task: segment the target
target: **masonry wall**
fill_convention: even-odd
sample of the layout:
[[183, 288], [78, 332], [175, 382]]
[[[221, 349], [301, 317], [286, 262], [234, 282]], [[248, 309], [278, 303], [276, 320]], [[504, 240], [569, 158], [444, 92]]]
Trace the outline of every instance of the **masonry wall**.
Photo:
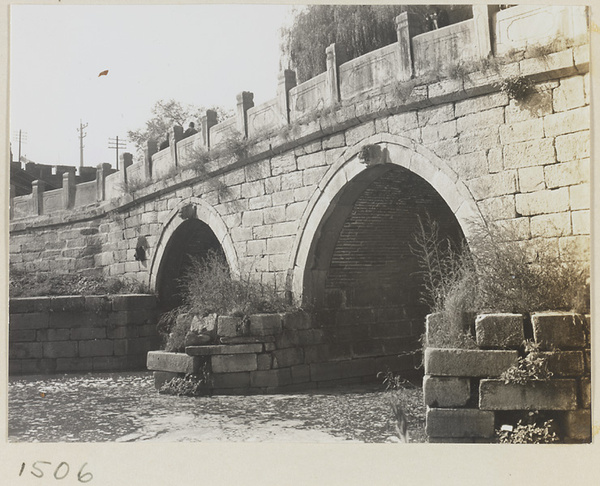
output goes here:
[[[424, 400], [427, 406], [426, 430], [430, 442], [491, 442], [495, 440], [495, 431], [506, 425], [515, 427], [520, 419], [525, 425], [530, 418], [530, 412], [540, 412], [542, 421], [553, 419], [553, 429], [564, 442], [587, 442], [591, 441], [590, 326], [589, 317], [566, 313], [532, 313], [530, 321], [517, 314], [491, 314], [478, 316], [475, 323], [477, 349], [436, 348], [430, 343], [425, 352]], [[507, 382], [500, 375], [517, 364], [519, 356], [524, 356], [523, 341], [527, 336], [540, 346], [542, 357], [547, 360], [547, 368], [553, 374], [547, 381], [533, 380], [523, 384]], [[432, 336], [444, 325], [436, 314], [428, 316], [427, 340], [431, 343]]]
[[155, 297], [147, 295], [114, 295], [110, 296], [86, 296], [44, 297], [11, 299], [9, 306], [9, 374], [27, 374], [96, 371], [116, 371], [145, 369], [146, 353], [158, 347], [159, 341], [156, 328], [157, 318]]
[[388, 356], [381, 350], [368, 356], [340, 356], [336, 354], [335, 347], [325, 342], [325, 331], [305, 312], [251, 315], [247, 320], [237, 317], [211, 315], [203, 319], [202, 327], [211, 329], [212, 341], [208, 344], [186, 347], [186, 353], [170, 353], [162, 351], [155, 351], [148, 353], [147, 369], [154, 371], [155, 385], [158, 390], [167, 380], [191, 374], [209, 379], [204, 388], [205, 394], [283, 393], [336, 385], [377, 381], [377, 372], [386, 370], [397, 371], [403, 369], [406, 363], [396, 356]]

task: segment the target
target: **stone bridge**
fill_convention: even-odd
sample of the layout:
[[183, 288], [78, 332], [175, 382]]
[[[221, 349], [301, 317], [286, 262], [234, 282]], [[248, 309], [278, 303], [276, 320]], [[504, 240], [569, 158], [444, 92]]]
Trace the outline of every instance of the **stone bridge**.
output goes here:
[[442, 235], [471, 242], [475, 226], [489, 223], [508, 229], [522, 242], [550, 244], [556, 252], [573, 251], [589, 259], [589, 123], [589, 55], [587, 12], [584, 7], [513, 7], [503, 10], [477, 4], [471, 19], [430, 32], [419, 32], [409, 14], [397, 17], [398, 42], [339, 65], [333, 44], [327, 50], [327, 71], [297, 86], [293, 71], [281, 73], [276, 98], [254, 107], [251, 92], [238, 95], [236, 116], [218, 123], [213, 112], [207, 112], [198, 134], [183, 139], [181, 126], [169, 130], [170, 146], [158, 152], [156, 141], [149, 141], [143, 161], [125, 155], [118, 171], [106, 176], [106, 166], [98, 166], [96, 181], [74, 184], [72, 174], [65, 174], [62, 189], [44, 192], [41, 183], [34, 183], [31, 195], [11, 197], [10, 269], [32, 272], [77, 272], [135, 279], [146, 283], [165, 309], [177, 304], [176, 283], [193, 255], [203, 255], [212, 248], [223, 252], [233, 274], [261, 280], [315, 311], [317, 326], [329, 328], [331, 359], [380, 356], [394, 369], [412, 368], [415, 358], [401, 353], [417, 348], [426, 310], [419, 302], [417, 264], [410, 248], [419, 218], [428, 215], [439, 222]]

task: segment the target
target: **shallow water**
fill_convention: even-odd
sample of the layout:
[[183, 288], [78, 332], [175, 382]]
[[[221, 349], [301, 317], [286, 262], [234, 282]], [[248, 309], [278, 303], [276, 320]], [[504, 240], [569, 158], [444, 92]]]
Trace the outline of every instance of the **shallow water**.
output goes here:
[[[106, 373], [100, 374], [12, 377], [9, 383], [9, 442], [132, 442], [136, 441], [275, 442], [397, 442], [388, 401], [389, 393], [377, 386], [348, 387], [324, 391], [284, 395], [224, 396], [190, 398], [161, 395], [154, 389], [152, 374], [148, 372], [132, 373]], [[409, 419], [410, 442], [424, 442], [424, 410], [420, 388], [398, 391], [405, 412]]]

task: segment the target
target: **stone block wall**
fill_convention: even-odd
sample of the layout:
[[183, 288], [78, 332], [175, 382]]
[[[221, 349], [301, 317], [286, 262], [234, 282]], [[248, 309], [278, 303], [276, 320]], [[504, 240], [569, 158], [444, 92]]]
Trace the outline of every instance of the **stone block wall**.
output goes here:
[[[494, 440], [495, 431], [504, 425], [516, 426], [518, 419], [526, 420], [529, 412], [540, 412], [546, 419], [553, 419], [559, 436], [566, 442], [587, 442], [591, 440], [590, 343], [590, 318], [570, 313], [545, 312], [531, 314], [531, 322], [516, 314], [491, 314], [478, 316], [475, 325], [477, 349], [453, 349], [428, 347], [425, 352], [425, 377], [423, 383], [424, 398], [427, 409], [426, 431], [430, 442], [490, 442]], [[548, 380], [531, 380], [524, 384], [507, 381], [500, 376], [512, 366], [517, 366], [519, 357], [523, 356], [522, 339], [529, 335], [540, 347], [541, 356], [547, 358], [548, 369], [552, 374]], [[428, 332], [440, 324], [433, 315], [429, 315], [427, 328]]]
[[209, 371], [211, 382], [206, 393], [219, 394], [235, 394], [289, 392], [305, 389], [344, 384], [376, 381], [378, 371], [402, 369], [405, 365], [404, 360], [396, 356], [384, 356], [383, 352], [361, 355], [341, 354], [334, 344], [328, 343], [323, 330], [315, 326], [310, 315], [303, 312], [296, 313], [251, 315], [247, 321], [239, 317], [217, 316], [216, 343], [186, 347], [186, 353], [170, 353], [162, 351], [148, 352], [147, 367], [155, 372], [155, 384], [157, 388], [171, 378]]
[[158, 346], [156, 299], [153, 295], [134, 295], [38, 297], [11, 299], [9, 306], [9, 374], [25, 374], [135, 370], [144, 369], [146, 353]]

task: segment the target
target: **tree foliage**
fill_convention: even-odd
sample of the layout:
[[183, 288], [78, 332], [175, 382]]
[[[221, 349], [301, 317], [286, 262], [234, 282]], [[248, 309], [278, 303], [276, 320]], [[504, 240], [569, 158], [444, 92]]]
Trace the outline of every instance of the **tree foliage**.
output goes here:
[[397, 41], [395, 18], [404, 11], [415, 14], [421, 31], [426, 30], [426, 16], [442, 7], [447, 13], [451, 24], [461, 21], [471, 16], [471, 5], [445, 5], [441, 6], [429, 5], [308, 5], [295, 10], [291, 25], [282, 29], [281, 38], [282, 66], [296, 71], [298, 82], [303, 82], [326, 70], [326, 59], [325, 50], [332, 42], [336, 44], [337, 61], [341, 64], [366, 53]]
[[[155, 103], [151, 110], [152, 115], [150, 119], [146, 121], [145, 127], [140, 129], [128, 131], [128, 137], [131, 142], [135, 144], [139, 157], [143, 153], [146, 142], [152, 139], [158, 141], [165, 140], [169, 129], [176, 124], [185, 127], [191, 122], [194, 122], [198, 128], [202, 117], [206, 112], [206, 108], [182, 103], [173, 99], [168, 100], [160, 100]], [[225, 120], [233, 115], [233, 111], [218, 107], [213, 107], [209, 109], [215, 110], [219, 121]]]

